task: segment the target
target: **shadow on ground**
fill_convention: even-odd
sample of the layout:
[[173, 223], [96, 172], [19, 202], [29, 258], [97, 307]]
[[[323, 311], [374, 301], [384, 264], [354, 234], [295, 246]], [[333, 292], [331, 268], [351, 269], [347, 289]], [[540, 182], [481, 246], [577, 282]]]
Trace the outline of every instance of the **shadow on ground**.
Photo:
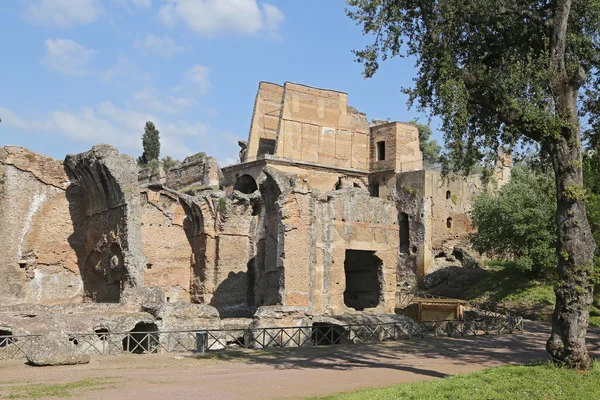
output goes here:
[[[189, 357], [214, 358], [222, 360], [240, 361], [252, 364], [262, 364], [279, 369], [295, 369], [300, 368], [338, 370], [342, 371], [360, 368], [375, 368], [395, 369], [431, 377], [443, 377], [447, 375], [413, 365], [416, 358], [442, 361], [447, 363], [449, 358], [456, 366], [477, 364], [486, 365], [515, 364], [529, 364], [548, 361], [549, 357], [545, 350], [545, 344], [550, 332], [550, 324], [528, 321], [525, 326], [526, 332], [518, 334], [492, 335], [485, 336], [422, 338], [377, 344], [342, 345], [299, 348], [277, 348], [261, 350], [234, 350], [211, 353], [199, 356], [192, 355]], [[587, 342], [592, 357], [600, 357], [600, 329], [593, 329], [589, 331]]]

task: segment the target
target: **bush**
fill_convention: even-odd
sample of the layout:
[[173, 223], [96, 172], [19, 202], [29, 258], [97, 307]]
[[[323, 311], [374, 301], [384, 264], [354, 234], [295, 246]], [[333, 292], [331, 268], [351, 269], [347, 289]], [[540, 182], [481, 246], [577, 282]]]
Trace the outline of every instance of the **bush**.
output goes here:
[[503, 186], [497, 193], [485, 191], [475, 199], [471, 213], [474, 226], [478, 231], [470, 237], [474, 249], [491, 257], [514, 261], [515, 268], [537, 275], [542, 271], [549, 272], [553, 271], [557, 261], [555, 252], [556, 234], [556, 226], [555, 222], [556, 204], [554, 181], [551, 174], [536, 172], [524, 167], [515, 167], [512, 172], [511, 181]]

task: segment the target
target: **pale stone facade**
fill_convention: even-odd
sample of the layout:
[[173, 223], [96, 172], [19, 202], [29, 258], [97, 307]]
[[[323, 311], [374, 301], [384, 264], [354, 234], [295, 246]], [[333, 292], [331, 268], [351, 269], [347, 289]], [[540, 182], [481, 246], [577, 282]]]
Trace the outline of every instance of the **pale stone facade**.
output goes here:
[[[219, 170], [215, 160], [200, 152], [166, 171], [138, 171], [132, 158], [107, 145], [96, 146], [89, 152], [66, 157], [65, 163], [9, 145], [0, 150], [0, 216], [5, 222], [0, 228], [3, 250], [0, 255], [0, 294], [7, 309], [0, 308], [0, 326], [34, 333], [59, 320], [44, 316], [40, 323], [19, 321], [9, 310], [32, 306], [40, 315], [52, 309], [86, 316], [81, 324], [66, 318], [68, 329], [105, 326], [109, 329], [132, 329], [135, 323], [154, 324], [160, 329], [211, 327], [235, 324], [259, 326], [309, 323], [313, 321], [346, 321], [393, 313], [401, 285], [414, 283], [435, 267], [436, 259], [463, 245], [472, 229], [468, 213], [475, 194], [484, 188], [476, 178], [443, 179], [438, 171], [423, 171], [417, 127], [399, 122], [368, 122], [366, 116], [348, 105], [348, 94], [285, 82], [283, 86], [264, 82], [259, 85], [247, 143], [241, 142], [240, 163]], [[497, 172], [498, 185], [507, 182], [512, 161], [505, 157]]]

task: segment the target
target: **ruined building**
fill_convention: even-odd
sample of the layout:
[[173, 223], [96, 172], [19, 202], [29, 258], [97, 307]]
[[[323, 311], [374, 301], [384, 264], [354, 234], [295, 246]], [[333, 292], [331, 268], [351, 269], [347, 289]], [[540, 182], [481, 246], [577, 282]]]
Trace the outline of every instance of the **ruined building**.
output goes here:
[[[348, 105], [348, 94], [290, 83], [282, 86], [263, 82], [258, 88], [248, 141], [241, 142], [240, 163], [220, 169], [213, 158], [200, 153], [167, 170], [139, 171], [133, 159], [108, 145], [96, 145], [88, 152], [58, 161], [12, 145], [0, 149], [0, 240], [3, 246], [0, 255], [0, 330], [37, 333], [53, 329], [76, 331], [125, 331], [141, 324], [158, 329], [187, 329], [236, 325], [305, 324], [322, 319], [344, 321], [365, 318], [393, 318], [397, 292], [405, 285], [413, 284], [435, 267], [436, 257], [446, 257], [472, 230], [468, 214], [473, 196], [484, 188], [477, 178], [443, 179], [438, 171], [423, 170], [417, 128], [401, 122], [369, 122], [366, 116]], [[501, 185], [509, 178], [511, 163], [507, 157], [497, 169], [496, 183]]]

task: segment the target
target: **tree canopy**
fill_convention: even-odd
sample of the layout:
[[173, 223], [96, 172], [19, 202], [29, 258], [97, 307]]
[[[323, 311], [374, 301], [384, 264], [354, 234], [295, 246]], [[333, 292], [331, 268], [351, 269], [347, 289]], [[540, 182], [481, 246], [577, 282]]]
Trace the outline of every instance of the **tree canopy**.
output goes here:
[[430, 139], [432, 132], [430, 125], [421, 124], [416, 121], [411, 121], [408, 123], [417, 127], [419, 134], [419, 141], [420, 149], [423, 155], [423, 159], [424, 167], [430, 167], [435, 165], [439, 163], [440, 159], [440, 155], [442, 148], [439, 144], [435, 139]]
[[523, 166], [513, 168], [511, 179], [498, 193], [487, 191], [480, 194], [474, 202], [471, 212], [472, 221], [476, 232], [470, 237], [474, 249], [491, 257], [512, 260], [519, 269], [537, 276], [541, 271], [546, 273], [556, 265], [556, 254], [555, 250], [556, 232], [555, 214], [556, 210], [556, 198], [552, 173], [542, 173]]
[[518, 145], [536, 142], [548, 156], [555, 174], [557, 238], [556, 245], [558, 279], [552, 332], [546, 347], [553, 359], [564, 361], [569, 367], [589, 369], [593, 365], [584, 345], [594, 282], [593, 260], [595, 245], [586, 215], [582, 160], [582, 121], [589, 121], [590, 129], [584, 131], [592, 142], [598, 136], [595, 129], [600, 128], [600, 74], [597, 67], [600, 63], [600, 0], [419, 0], [348, 0], [348, 15], [362, 27], [364, 33], [373, 36], [373, 43], [355, 52], [358, 61], [364, 64], [364, 75], [369, 78], [376, 72], [381, 61], [394, 56], [415, 58], [416, 67], [414, 86], [402, 89], [409, 97], [409, 104], [441, 118], [446, 150], [446, 168], [467, 172], [479, 162], [494, 165], [500, 146], [514, 148]]
[[149, 163], [150, 161], [159, 159], [160, 151], [160, 141], [159, 130], [155, 126], [153, 122], [147, 121], [144, 128], [144, 133], [142, 137], [143, 150], [143, 154], [138, 160], [138, 162], [145, 165]]

